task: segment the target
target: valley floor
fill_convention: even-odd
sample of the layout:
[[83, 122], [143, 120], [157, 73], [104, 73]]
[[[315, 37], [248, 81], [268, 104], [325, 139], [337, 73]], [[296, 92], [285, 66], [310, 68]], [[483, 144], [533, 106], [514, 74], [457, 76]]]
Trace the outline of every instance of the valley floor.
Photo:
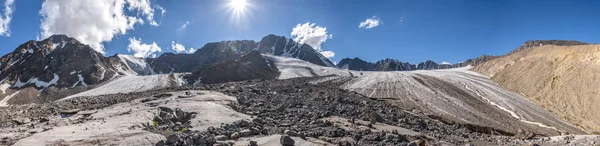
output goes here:
[[[345, 78], [327, 79], [328, 77], [301, 78], [282, 80], [250, 81], [189, 87], [176, 87], [126, 94], [114, 94], [74, 98], [50, 103], [7, 107], [0, 110], [0, 145], [103, 145], [120, 144], [149, 145], [157, 143], [186, 144], [198, 142], [206, 144], [219, 143], [228, 143], [236, 145], [245, 145], [251, 142], [255, 142], [260, 145], [279, 145], [282, 135], [289, 135], [296, 145], [333, 145], [345, 143], [352, 143], [360, 145], [406, 145], [410, 143], [424, 143], [436, 145], [463, 145], [468, 143], [482, 145], [526, 145], [530, 143], [552, 144], [564, 144], [566, 140], [573, 144], [590, 144], [599, 137], [578, 138], [572, 137], [527, 140], [523, 141], [509, 136], [498, 136], [477, 132], [464, 125], [449, 125], [438, 120], [401, 109], [391, 103], [374, 99], [338, 88], [354, 78]], [[155, 118], [167, 119], [163, 112], [165, 110], [181, 111], [184, 113], [170, 112], [181, 116], [190, 113], [196, 114], [180, 125], [188, 128], [182, 129], [177, 125], [163, 124]]]

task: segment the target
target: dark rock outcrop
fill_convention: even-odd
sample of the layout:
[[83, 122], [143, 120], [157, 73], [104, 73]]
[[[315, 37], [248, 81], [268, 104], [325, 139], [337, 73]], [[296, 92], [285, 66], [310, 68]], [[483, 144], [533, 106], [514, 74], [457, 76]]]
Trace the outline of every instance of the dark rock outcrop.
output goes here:
[[273, 62], [269, 61], [264, 57], [257, 51], [252, 51], [248, 53], [241, 56], [242, 57], [233, 58], [223, 62], [205, 66], [201, 67], [196, 71], [189, 75], [185, 77], [189, 83], [193, 83], [195, 84], [198, 82], [205, 84], [209, 84], [248, 80], [259, 79], [275, 79], [280, 75], [279, 71]]
[[378, 71], [400, 71], [413, 70], [415, 69], [415, 65], [413, 65], [407, 62], [401, 62], [397, 60], [389, 58], [382, 60], [375, 63], [376, 69]]
[[418, 70], [426, 70], [439, 69], [439, 64], [431, 60], [427, 60], [427, 61], [419, 63], [416, 68]]
[[354, 59], [346, 58], [342, 59], [336, 66], [339, 68], [344, 69], [362, 71], [374, 71], [375, 69], [375, 64], [363, 60], [357, 57], [353, 58]]

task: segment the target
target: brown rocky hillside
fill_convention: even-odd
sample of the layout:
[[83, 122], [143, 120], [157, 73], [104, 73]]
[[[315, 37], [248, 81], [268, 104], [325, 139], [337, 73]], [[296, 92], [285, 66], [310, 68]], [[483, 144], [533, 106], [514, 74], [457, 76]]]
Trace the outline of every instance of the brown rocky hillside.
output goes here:
[[580, 45], [568, 46], [544, 45], [535, 47], [519, 50], [502, 57], [486, 62], [475, 67], [475, 71], [491, 76], [492, 79], [505, 87], [516, 92], [524, 95], [532, 101], [591, 133], [600, 134], [600, 45]]

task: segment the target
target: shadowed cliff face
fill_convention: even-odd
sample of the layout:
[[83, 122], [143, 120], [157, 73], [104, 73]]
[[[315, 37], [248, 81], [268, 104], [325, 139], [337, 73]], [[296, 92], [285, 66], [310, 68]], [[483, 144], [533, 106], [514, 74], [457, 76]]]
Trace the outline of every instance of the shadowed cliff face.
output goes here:
[[241, 57], [233, 58], [223, 62], [205, 66], [201, 67], [190, 75], [185, 77], [188, 81], [188, 83], [198, 83], [209, 84], [229, 82], [248, 80], [259, 79], [276, 79], [280, 74], [277, 68], [274, 63], [269, 61], [258, 52], [256, 51], [250, 51], [252, 52], [242, 55]]

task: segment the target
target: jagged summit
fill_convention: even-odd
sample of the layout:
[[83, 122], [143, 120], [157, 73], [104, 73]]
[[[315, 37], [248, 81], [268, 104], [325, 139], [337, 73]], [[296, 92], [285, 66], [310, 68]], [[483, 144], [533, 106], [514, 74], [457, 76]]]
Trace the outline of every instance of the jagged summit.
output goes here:
[[79, 41], [72, 37], [66, 36], [68, 35], [60, 34], [57, 34], [53, 35], [41, 41], [50, 41], [54, 42], [65, 41], [74, 41], [79, 42]]

